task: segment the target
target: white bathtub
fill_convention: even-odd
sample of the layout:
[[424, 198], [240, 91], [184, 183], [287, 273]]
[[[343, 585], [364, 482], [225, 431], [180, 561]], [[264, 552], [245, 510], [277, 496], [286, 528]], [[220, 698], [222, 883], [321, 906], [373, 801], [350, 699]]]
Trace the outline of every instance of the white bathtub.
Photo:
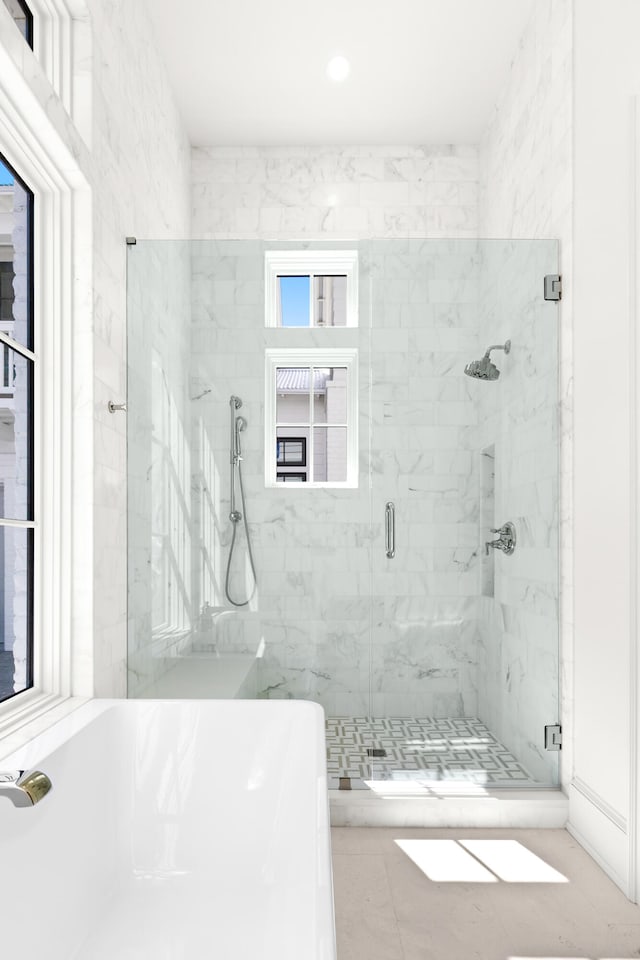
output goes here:
[[194, 957], [244, 960], [334, 960], [335, 954], [323, 712], [316, 704], [302, 702], [186, 701], [102, 701], [90, 702], [15, 753], [0, 760], [0, 770], [41, 768], [52, 779], [53, 790], [33, 808], [14, 808], [8, 799], [0, 798], [0, 935], [2, 955], [38, 960], [186, 960]]

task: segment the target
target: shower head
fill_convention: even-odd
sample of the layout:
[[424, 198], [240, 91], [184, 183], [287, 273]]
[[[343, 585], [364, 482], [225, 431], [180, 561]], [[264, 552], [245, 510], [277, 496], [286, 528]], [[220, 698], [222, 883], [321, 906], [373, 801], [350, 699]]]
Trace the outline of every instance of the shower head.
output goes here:
[[241, 453], [242, 454], [240, 438], [240, 433], [247, 427], [247, 422], [245, 418], [239, 415], [235, 417], [235, 422], [234, 426], [235, 428], [232, 452], [232, 462], [242, 459]]
[[230, 400], [230, 406], [234, 409], [239, 409], [242, 405], [242, 400], [238, 397], [234, 395], [231, 395]]
[[511, 341], [507, 340], [503, 345], [493, 345], [488, 347], [482, 359], [473, 361], [467, 364], [464, 369], [464, 373], [473, 378], [481, 380], [490, 381], [496, 380], [500, 377], [500, 372], [496, 365], [491, 361], [490, 356], [491, 351], [498, 349], [503, 350], [507, 355], [510, 351], [511, 347]]
[[500, 377], [500, 372], [490, 359], [484, 357], [480, 360], [472, 361], [464, 367], [464, 373], [473, 378], [481, 380], [496, 380]]

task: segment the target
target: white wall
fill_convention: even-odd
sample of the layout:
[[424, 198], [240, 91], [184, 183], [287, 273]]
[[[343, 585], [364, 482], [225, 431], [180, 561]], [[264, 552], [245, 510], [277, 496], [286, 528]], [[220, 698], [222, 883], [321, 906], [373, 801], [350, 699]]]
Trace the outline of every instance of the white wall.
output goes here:
[[616, 0], [604, 6], [596, 0], [581, 0], [575, 6], [574, 310], [575, 432], [574, 516], [575, 526], [575, 753], [570, 822], [573, 830], [631, 896], [636, 897], [635, 859], [637, 750], [636, 741], [637, 580], [634, 559], [637, 546], [636, 419], [635, 399], [637, 358], [634, 354], [636, 310], [631, 294], [639, 276], [632, 243], [638, 243], [638, 219], [634, 207], [634, 182], [638, 175], [632, 124], [634, 100], [640, 93], [640, 8], [634, 0]]

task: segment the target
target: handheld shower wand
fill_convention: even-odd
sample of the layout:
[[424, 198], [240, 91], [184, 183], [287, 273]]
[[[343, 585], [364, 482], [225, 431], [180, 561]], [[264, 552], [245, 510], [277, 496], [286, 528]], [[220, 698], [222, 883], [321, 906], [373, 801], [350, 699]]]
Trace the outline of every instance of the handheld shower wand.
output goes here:
[[235, 411], [242, 406], [242, 401], [237, 396], [231, 396], [230, 401], [230, 510], [229, 518], [234, 524], [242, 519], [242, 513], [236, 509], [235, 502], [235, 475], [236, 467], [240, 470], [240, 463], [243, 459], [241, 453], [240, 432], [245, 429], [247, 422], [244, 417], [235, 415]]
[[[233, 525], [232, 540], [228, 557], [225, 581], [225, 593], [227, 600], [235, 606], [244, 606], [248, 604], [257, 586], [257, 580], [249, 531], [247, 521], [244, 489], [241, 464], [243, 460], [241, 446], [240, 434], [247, 426], [247, 421], [243, 416], [235, 414], [237, 410], [242, 407], [242, 401], [239, 397], [232, 395], [229, 402], [230, 406], [230, 508], [229, 519]], [[230, 595], [229, 588], [231, 565], [236, 543], [238, 524], [243, 521], [246, 536], [248, 556], [254, 584], [251, 594], [246, 600], [236, 601]], [[242, 511], [236, 509], [236, 473], [239, 486]]]

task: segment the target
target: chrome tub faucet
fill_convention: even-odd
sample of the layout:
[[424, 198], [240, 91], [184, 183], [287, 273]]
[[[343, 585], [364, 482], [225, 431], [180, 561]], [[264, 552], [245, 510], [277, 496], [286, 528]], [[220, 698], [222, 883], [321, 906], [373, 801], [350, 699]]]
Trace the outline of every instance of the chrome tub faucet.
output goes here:
[[51, 789], [52, 783], [45, 773], [37, 771], [22, 771], [0, 772], [0, 797], [8, 797], [16, 807], [26, 807], [36, 805]]

